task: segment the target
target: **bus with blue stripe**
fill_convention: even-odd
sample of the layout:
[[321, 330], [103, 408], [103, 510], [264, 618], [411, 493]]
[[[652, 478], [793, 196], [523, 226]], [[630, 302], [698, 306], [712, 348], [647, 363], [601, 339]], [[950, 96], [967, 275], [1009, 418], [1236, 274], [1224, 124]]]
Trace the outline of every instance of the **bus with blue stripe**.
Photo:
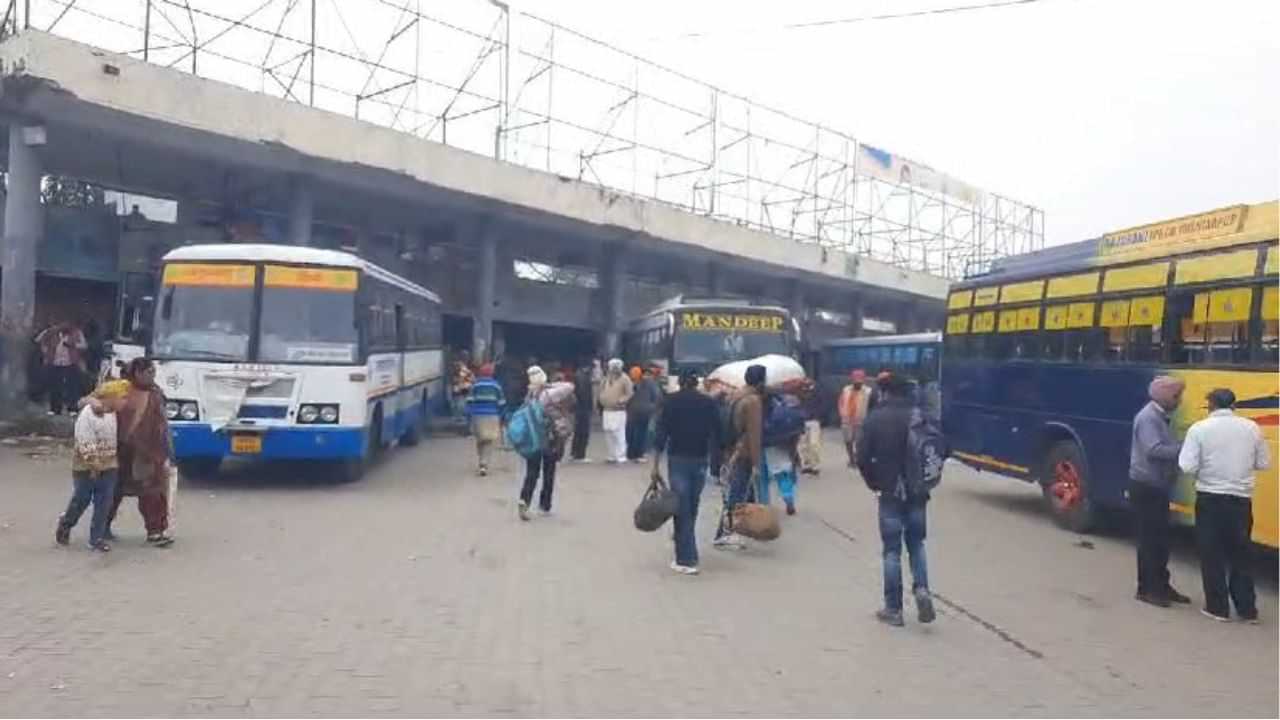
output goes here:
[[225, 458], [332, 461], [350, 478], [359, 477], [375, 454], [394, 443], [415, 445], [426, 427], [428, 410], [443, 391], [441, 301], [434, 293], [354, 255], [326, 249], [260, 244], [224, 244], [181, 247], [164, 256], [148, 352], [157, 364], [157, 382], [165, 394], [178, 466], [188, 476], [214, 473]]
[[[1174, 375], [1187, 382], [1183, 403], [1171, 420], [1177, 438], [1207, 414], [1206, 393], [1217, 387], [1231, 388], [1239, 399], [1237, 414], [1257, 422], [1276, 458], [1280, 395], [1280, 300], [1277, 295], [1280, 252], [1277, 247], [1280, 204], [1238, 205], [1134, 228], [997, 262], [988, 273], [953, 286], [949, 295], [942, 364], [943, 426], [955, 458], [977, 469], [1039, 484], [1049, 513], [1062, 525], [1077, 532], [1092, 529], [1107, 512], [1126, 508], [1132, 418], [1148, 402], [1147, 387], [1156, 375]], [[1253, 540], [1265, 546], [1277, 547], [1277, 472], [1258, 472], [1253, 500]], [[1194, 523], [1194, 481], [1182, 476], [1171, 500], [1172, 517], [1185, 524]]]

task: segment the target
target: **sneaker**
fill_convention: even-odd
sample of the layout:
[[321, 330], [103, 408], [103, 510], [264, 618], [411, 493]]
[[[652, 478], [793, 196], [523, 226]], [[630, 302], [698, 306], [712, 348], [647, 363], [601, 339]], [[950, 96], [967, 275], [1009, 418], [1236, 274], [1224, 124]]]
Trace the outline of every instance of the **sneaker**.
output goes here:
[[932, 601], [931, 594], [926, 590], [921, 590], [914, 594], [918, 615], [918, 621], [923, 624], [927, 624], [932, 622], [936, 619], [936, 615]]
[[1165, 592], [1166, 597], [1173, 603], [1178, 604], [1191, 604], [1191, 598], [1179, 592], [1172, 587], [1168, 587]]
[[106, 541], [100, 541], [97, 543], [88, 543], [87, 546], [89, 550], [105, 553], [111, 551], [111, 547]]
[[45, 414], [50, 417], [57, 416], [55, 415], [58, 414], [51, 410], [50, 410]]
[[745, 543], [740, 535], [734, 533], [730, 533], [725, 535], [718, 537], [713, 540], [713, 546], [720, 549], [731, 550], [741, 550], [745, 548]]
[[885, 624], [895, 627], [902, 627], [905, 625], [902, 612], [894, 610], [881, 609], [876, 611], [875, 616], [877, 620]]
[[553, 513], [551, 509], [543, 509], [539, 508], [538, 513], [539, 517], [546, 518], [552, 517]]
[[55, 542], [59, 545], [67, 546], [69, 543], [71, 528], [64, 525], [60, 516], [55, 532]]
[[168, 547], [174, 543], [174, 538], [163, 533], [155, 533], [147, 536], [146, 542], [154, 547]]
[[1158, 594], [1138, 592], [1135, 596], [1137, 600], [1157, 607], [1166, 608], [1171, 607], [1171, 600], [1163, 594]]
[[589, 458], [584, 458], [586, 457], [579, 459], [578, 458], [575, 462], [579, 463], [580, 464], [591, 464], [593, 461]]
[[1238, 613], [1239, 619], [1242, 622], [1253, 625], [1258, 625], [1262, 623], [1256, 610], [1255, 610], [1250, 613]]
[[785, 504], [786, 504], [786, 515], [796, 515], [796, 509], [794, 501], [787, 500]]
[[478, 477], [486, 477], [488, 474], [488, 468], [481, 466], [477, 471]]
[[695, 566], [689, 566], [681, 565], [674, 561], [670, 565], [671, 570], [679, 574], [688, 575], [695, 575], [699, 574], [699, 568]]
[[518, 503], [518, 516], [523, 521], [527, 521], [530, 519], [529, 514], [529, 505], [525, 501], [521, 500]]
[[1211, 611], [1206, 608], [1202, 608], [1200, 612], [1202, 615], [1219, 622], [1230, 622], [1230, 615], [1220, 615]]

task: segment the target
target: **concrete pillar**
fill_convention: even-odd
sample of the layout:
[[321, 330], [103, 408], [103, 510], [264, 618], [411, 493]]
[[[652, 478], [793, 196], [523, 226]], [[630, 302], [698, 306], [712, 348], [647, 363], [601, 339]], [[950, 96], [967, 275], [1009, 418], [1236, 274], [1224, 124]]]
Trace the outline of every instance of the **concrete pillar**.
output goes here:
[[496, 291], [498, 256], [498, 239], [495, 233], [485, 230], [480, 236], [479, 276], [476, 285], [475, 310], [473, 326], [473, 343], [472, 354], [475, 359], [493, 359], [496, 355], [494, 331], [494, 312], [496, 300]]
[[913, 333], [918, 331], [917, 322], [917, 312], [914, 301], [908, 301], [900, 303], [895, 323], [897, 334], [904, 334]]
[[289, 244], [301, 246], [312, 246], [312, 227], [314, 220], [314, 203], [311, 185], [309, 180], [303, 176], [299, 175], [291, 178], [288, 214], [288, 240]]
[[41, 127], [25, 127], [16, 123], [9, 126], [8, 151], [8, 187], [5, 199], [3, 247], [0, 251], [2, 270], [0, 277], [0, 415], [10, 417], [21, 414], [27, 402], [27, 361], [34, 321], [37, 249], [44, 233], [44, 215], [40, 197], [44, 165], [36, 149], [45, 143], [45, 129]]
[[603, 294], [603, 302], [605, 310], [603, 341], [601, 349], [606, 358], [620, 357], [622, 349], [621, 344], [621, 333], [625, 324], [624, 309], [626, 282], [626, 262], [624, 248], [620, 245], [614, 245], [606, 248], [600, 273], [601, 283], [600, 290]]

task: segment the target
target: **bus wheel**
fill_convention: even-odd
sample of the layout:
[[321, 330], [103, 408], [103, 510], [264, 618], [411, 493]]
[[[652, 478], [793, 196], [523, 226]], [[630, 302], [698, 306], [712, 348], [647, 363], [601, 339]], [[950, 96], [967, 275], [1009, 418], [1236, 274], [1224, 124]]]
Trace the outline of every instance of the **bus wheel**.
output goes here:
[[1042, 491], [1046, 504], [1056, 523], [1065, 529], [1080, 533], [1089, 532], [1095, 525], [1095, 510], [1089, 495], [1088, 479], [1083, 454], [1076, 442], [1067, 440], [1055, 443], [1048, 452], [1042, 476]]
[[405, 432], [400, 439], [401, 446], [412, 447], [418, 445], [425, 429], [426, 421], [426, 399], [424, 395], [416, 419]]
[[195, 458], [178, 461], [177, 465], [180, 475], [185, 478], [194, 479], [206, 478], [215, 474], [219, 469], [221, 462], [221, 458], [215, 457], [209, 457], [207, 458]]

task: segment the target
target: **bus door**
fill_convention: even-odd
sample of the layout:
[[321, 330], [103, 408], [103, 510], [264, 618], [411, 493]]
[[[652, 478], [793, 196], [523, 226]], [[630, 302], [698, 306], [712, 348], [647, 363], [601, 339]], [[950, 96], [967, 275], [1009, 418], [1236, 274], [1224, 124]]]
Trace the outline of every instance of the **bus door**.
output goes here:
[[115, 317], [110, 339], [104, 348], [102, 367], [96, 369], [100, 379], [106, 377], [119, 377], [119, 366], [144, 355], [149, 344], [157, 289], [157, 275], [153, 272], [125, 272], [118, 286]]

